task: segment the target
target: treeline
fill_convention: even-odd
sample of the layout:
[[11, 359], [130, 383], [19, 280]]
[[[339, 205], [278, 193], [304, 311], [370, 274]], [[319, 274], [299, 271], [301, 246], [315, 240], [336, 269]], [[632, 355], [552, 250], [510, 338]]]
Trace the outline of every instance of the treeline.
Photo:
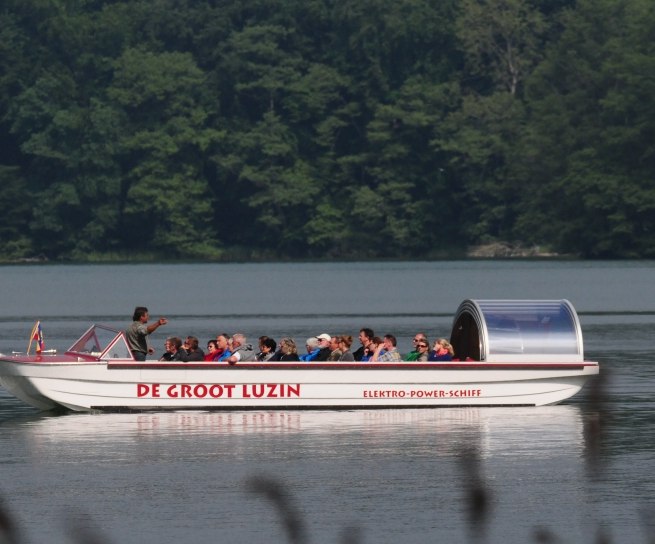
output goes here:
[[435, 257], [454, 255], [472, 245], [502, 241], [585, 257], [655, 257], [655, 4], [650, 0], [3, 0], [0, 15], [0, 259], [43, 257], [50, 259], [209, 259]]

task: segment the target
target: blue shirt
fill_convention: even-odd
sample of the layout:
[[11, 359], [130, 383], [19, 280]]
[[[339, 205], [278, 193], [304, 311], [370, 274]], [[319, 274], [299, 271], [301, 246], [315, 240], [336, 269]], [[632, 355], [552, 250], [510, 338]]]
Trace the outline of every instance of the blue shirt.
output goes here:
[[223, 361], [230, 357], [232, 354], [233, 353], [229, 350], [225, 350], [225, 351], [220, 358], [219, 361]]
[[320, 348], [316, 348], [315, 350], [306, 354], [299, 356], [300, 361], [310, 361], [314, 360], [320, 351]]

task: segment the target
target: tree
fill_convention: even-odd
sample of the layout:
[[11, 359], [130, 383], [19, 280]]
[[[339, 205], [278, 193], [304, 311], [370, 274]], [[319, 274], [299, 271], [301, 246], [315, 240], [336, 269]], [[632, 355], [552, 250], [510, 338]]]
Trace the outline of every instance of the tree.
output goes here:
[[202, 173], [203, 154], [221, 134], [206, 126], [207, 112], [203, 96], [204, 76], [187, 53], [155, 53], [139, 48], [130, 48], [116, 62], [114, 79], [106, 94], [118, 112], [119, 133], [116, 145], [122, 169], [119, 209], [120, 240], [127, 248], [141, 251], [152, 249], [168, 256], [216, 256], [216, 241], [211, 230], [211, 194]]
[[534, 236], [550, 240], [557, 249], [590, 257], [654, 255], [654, 229], [655, 193], [652, 183], [652, 172], [655, 165], [652, 142], [655, 129], [650, 97], [655, 84], [648, 68], [653, 68], [653, 47], [648, 37], [655, 22], [655, 15], [649, 2], [634, 0], [618, 4], [607, 0], [585, 0], [563, 13], [561, 21], [563, 32], [529, 82], [527, 92], [532, 113], [532, 132], [526, 140], [526, 161], [523, 168], [530, 183], [530, 197], [526, 199], [517, 225]]
[[507, 239], [514, 234], [513, 227], [525, 187], [522, 179], [514, 175], [514, 165], [517, 155], [517, 147], [526, 129], [526, 115], [520, 85], [529, 74], [540, 57], [540, 45], [545, 27], [541, 13], [524, 0], [463, 0], [456, 22], [456, 32], [465, 61], [459, 83], [461, 89], [459, 106], [448, 115], [433, 143], [450, 154], [449, 168], [451, 176], [458, 178], [460, 183], [460, 203], [467, 213], [461, 216], [461, 226], [469, 243], [476, 243]]
[[433, 144], [445, 119], [446, 113], [457, 105], [458, 87], [450, 84], [436, 84], [423, 77], [409, 78], [404, 86], [395, 94], [393, 103], [379, 106], [367, 132], [371, 146], [370, 151], [371, 163], [367, 168], [376, 192], [383, 197], [378, 206], [385, 210], [383, 223], [369, 232], [373, 236], [378, 233], [385, 235], [394, 250], [400, 254], [425, 256], [429, 251], [437, 252], [445, 247], [451, 248], [462, 242], [459, 218], [459, 189], [446, 174], [450, 158], [447, 148]]
[[517, 94], [520, 83], [530, 72], [540, 58], [541, 37], [546, 27], [541, 13], [525, 0], [462, 0], [461, 11], [456, 23], [457, 34], [466, 56], [468, 72], [487, 78], [494, 84], [513, 95]]

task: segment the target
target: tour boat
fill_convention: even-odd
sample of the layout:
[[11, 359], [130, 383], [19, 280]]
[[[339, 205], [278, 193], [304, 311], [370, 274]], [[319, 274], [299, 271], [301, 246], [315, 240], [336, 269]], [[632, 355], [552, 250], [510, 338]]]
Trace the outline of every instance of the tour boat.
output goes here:
[[556, 404], [576, 394], [588, 379], [599, 372], [598, 362], [584, 361], [581, 327], [576, 311], [568, 300], [464, 300], [455, 315], [450, 339], [457, 359], [446, 362], [242, 362], [234, 365], [212, 362], [191, 362], [135, 361], [129, 349], [124, 332], [99, 324], [92, 325], [64, 354], [0, 355], [0, 384], [14, 396], [39, 409], [48, 410], [62, 407], [77, 411], [137, 411], [192, 410], [408, 408], [450, 406], [535, 406]]

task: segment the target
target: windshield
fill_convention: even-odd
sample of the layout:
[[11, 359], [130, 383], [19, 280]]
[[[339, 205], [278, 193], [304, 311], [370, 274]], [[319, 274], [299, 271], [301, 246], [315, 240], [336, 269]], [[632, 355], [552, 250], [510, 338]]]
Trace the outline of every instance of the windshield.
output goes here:
[[132, 358], [125, 342], [124, 337], [119, 331], [100, 325], [94, 325], [88, 330], [67, 350], [71, 352], [99, 357], [110, 348], [106, 358]]

